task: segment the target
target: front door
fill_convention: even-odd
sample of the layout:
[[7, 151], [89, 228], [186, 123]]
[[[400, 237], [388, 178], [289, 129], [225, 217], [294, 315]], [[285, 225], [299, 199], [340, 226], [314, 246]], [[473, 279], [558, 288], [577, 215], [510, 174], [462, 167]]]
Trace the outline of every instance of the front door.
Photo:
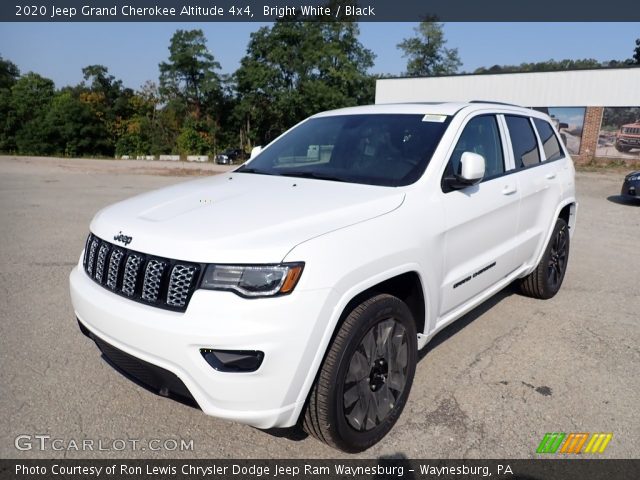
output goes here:
[[443, 181], [442, 205], [445, 215], [445, 245], [440, 316], [444, 316], [501, 280], [517, 268], [516, 255], [518, 246], [516, 239], [519, 210], [519, 194], [515, 178], [507, 170], [505, 160], [506, 135], [500, 128], [496, 115], [480, 115], [470, 119], [463, 128], [445, 171], [444, 177], [451, 175], [458, 170], [462, 153], [468, 151], [480, 154], [485, 158], [485, 176], [479, 184], [460, 189], [447, 191]]

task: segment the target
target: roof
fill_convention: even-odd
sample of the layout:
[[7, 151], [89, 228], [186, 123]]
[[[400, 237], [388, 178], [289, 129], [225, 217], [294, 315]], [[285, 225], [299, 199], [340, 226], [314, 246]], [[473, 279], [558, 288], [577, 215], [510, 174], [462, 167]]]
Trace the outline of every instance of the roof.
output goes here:
[[492, 110], [518, 110], [522, 111], [524, 107], [499, 103], [495, 103], [487, 101], [483, 102], [474, 101], [472, 102], [445, 102], [439, 103], [435, 102], [417, 103], [397, 103], [379, 104], [344, 108], [318, 113], [312, 117], [323, 117], [341, 115], [374, 114], [418, 114], [422, 115], [429, 114], [453, 116], [462, 109], [477, 110], [491, 109]]

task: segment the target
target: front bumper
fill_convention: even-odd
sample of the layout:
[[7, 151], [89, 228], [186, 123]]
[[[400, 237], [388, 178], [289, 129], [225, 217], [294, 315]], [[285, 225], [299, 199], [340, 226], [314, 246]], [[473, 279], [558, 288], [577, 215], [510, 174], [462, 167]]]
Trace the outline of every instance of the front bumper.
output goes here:
[[616, 145], [621, 147], [636, 148], [640, 148], [640, 138], [627, 138], [621, 137], [623, 138], [618, 138], [616, 141]]
[[[288, 427], [295, 424], [304, 404], [307, 387], [315, 374], [312, 365], [337, 300], [332, 289], [297, 291], [288, 296], [258, 299], [243, 299], [232, 293], [198, 290], [193, 294], [186, 312], [178, 313], [140, 304], [114, 294], [92, 281], [81, 267], [75, 267], [70, 274], [71, 299], [77, 318], [88, 331], [102, 341], [128, 355], [169, 372], [179, 379], [203, 411], [207, 414], [248, 424], [261, 428]], [[264, 360], [258, 371], [246, 373], [228, 373], [214, 370], [201, 355], [200, 348], [227, 350], [258, 350], [264, 352]]]

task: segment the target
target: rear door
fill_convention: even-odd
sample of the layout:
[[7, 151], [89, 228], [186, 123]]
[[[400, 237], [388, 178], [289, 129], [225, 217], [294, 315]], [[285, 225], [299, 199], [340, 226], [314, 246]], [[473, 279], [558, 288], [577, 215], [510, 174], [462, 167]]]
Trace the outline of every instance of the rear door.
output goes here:
[[[441, 204], [445, 214], [445, 247], [443, 263], [444, 278], [441, 287], [441, 302], [440, 316], [446, 315], [453, 310], [499, 281], [515, 269], [517, 245], [515, 239], [518, 224], [519, 198], [516, 181], [508, 172], [506, 149], [506, 135], [496, 116], [483, 114], [471, 118], [464, 124], [443, 175]], [[458, 171], [462, 154], [467, 151], [481, 154], [485, 159], [486, 167], [482, 183], [459, 190], [448, 190], [443, 179]]]
[[515, 167], [514, 177], [516, 178], [521, 201], [517, 235], [519, 247], [516, 256], [516, 263], [520, 265], [531, 262], [535, 253], [539, 252], [551, 227], [562, 193], [561, 181], [558, 177], [563, 164], [559, 160], [563, 159], [565, 155], [553, 130], [546, 121], [518, 115], [505, 115], [504, 118], [509, 135]]

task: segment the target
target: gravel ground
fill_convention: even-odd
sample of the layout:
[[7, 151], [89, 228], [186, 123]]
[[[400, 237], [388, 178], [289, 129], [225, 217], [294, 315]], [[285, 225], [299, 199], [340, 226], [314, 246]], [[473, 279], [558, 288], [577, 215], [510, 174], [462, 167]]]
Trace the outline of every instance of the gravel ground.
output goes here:
[[[394, 429], [380, 444], [358, 456], [365, 458], [404, 456], [411, 458], [526, 458], [535, 456], [535, 449], [546, 432], [614, 432], [604, 458], [634, 458], [640, 451], [640, 327], [638, 323], [640, 300], [638, 241], [640, 230], [640, 205], [627, 203], [618, 197], [624, 172], [579, 172], [577, 181], [580, 205], [567, 276], [561, 292], [551, 301], [537, 301], [520, 296], [511, 289], [506, 289], [440, 333], [429, 345], [420, 360], [408, 405]], [[183, 176], [220, 173], [229, 167], [185, 163], [0, 157], [0, 386], [0, 458], [176, 458], [180, 457], [255, 458], [341, 458], [345, 456], [294, 430], [264, 431], [206, 416], [199, 410], [154, 394], [125, 378], [102, 360], [97, 348], [78, 331], [68, 295], [68, 275], [81, 253], [91, 217], [101, 207], [134, 194], [184, 180]], [[36, 449], [18, 451], [13, 444], [20, 434], [60, 438], [59, 447], [87, 438], [114, 447], [113, 440], [128, 440], [125, 450], [87, 451]], [[170, 440], [166, 448], [151, 453], [149, 440]], [[173, 450], [172, 439], [192, 444], [192, 451]], [[131, 439], [139, 440], [134, 450]]]

